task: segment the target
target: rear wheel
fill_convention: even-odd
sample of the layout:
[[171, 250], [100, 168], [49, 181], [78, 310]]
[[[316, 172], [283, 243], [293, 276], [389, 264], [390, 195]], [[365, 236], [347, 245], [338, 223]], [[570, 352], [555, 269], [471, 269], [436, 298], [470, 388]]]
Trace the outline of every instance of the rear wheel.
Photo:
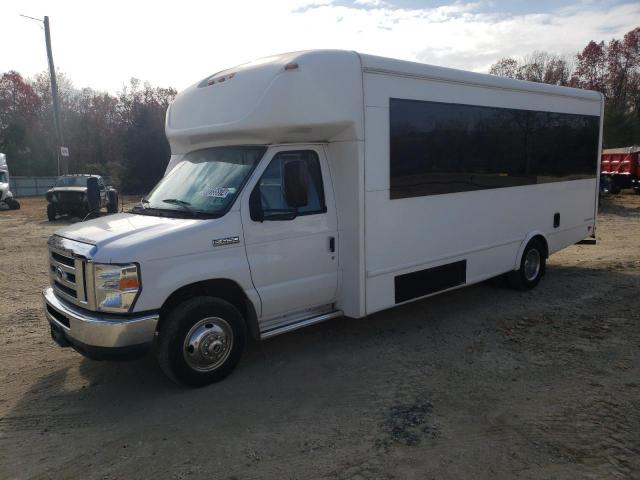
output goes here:
[[6, 200], [6, 203], [11, 210], [15, 210], [20, 209], [20, 205], [18, 201], [15, 198], [11, 197]]
[[620, 188], [617, 184], [616, 180], [610, 175], [606, 175], [601, 177], [601, 189], [603, 193], [612, 194], [616, 194], [620, 193]]
[[113, 192], [109, 192], [109, 196], [108, 198], [109, 200], [107, 208], [108, 213], [113, 214], [113, 213], [117, 213], [118, 209], [118, 195], [117, 193], [112, 191]]
[[545, 272], [546, 266], [546, 250], [542, 242], [537, 239], [533, 239], [526, 246], [522, 256], [519, 269], [511, 272], [507, 276], [507, 280], [510, 287], [519, 290], [528, 290], [534, 288], [539, 282]]
[[184, 301], [169, 312], [160, 329], [156, 350], [156, 354], [161, 368], [173, 381], [191, 386], [201, 386], [220, 381], [230, 374], [239, 361], [245, 344], [246, 332], [244, 320], [239, 311], [230, 303], [214, 297], [198, 297]]
[[56, 210], [54, 205], [50, 203], [47, 206], [47, 216], [49, 221], [54, 221], [56, 218]]

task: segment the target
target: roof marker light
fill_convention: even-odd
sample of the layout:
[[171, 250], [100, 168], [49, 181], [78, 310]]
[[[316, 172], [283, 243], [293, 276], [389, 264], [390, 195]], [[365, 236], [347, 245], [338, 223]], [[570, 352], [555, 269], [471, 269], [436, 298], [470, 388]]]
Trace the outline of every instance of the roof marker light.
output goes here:
[[208, 79], [206, 83], [209, 86], [215, 84], [221, 83], [231, 79], [234, 78], [234, 77], [236, 73], [235, 72], [228, 74], [225, 76], [221, 76], [213, 78], [213, 77]]
[[285, 65], [284, 70], [286, 71], [295, 70], [299, 68], [299, 65], [296, 63], [289, 63]]

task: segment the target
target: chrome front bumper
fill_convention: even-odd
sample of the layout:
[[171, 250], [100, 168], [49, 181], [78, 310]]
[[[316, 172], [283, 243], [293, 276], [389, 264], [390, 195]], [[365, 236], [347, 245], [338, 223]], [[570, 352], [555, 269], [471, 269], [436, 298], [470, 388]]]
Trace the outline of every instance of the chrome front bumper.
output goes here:
[[153, 341], [159, 316], [157, 313], [145, 314], [138, 316], [119, 316], [86, 311], [61, 300], [55, 295], [52, 288], [48, 287], [42, 292], [45, 306], [45, 314], [50, 324], [61, 330], [72, 345], [80, 344], [84, 346], [106, 348], [117, 348], [130, 347], [148, 344]]

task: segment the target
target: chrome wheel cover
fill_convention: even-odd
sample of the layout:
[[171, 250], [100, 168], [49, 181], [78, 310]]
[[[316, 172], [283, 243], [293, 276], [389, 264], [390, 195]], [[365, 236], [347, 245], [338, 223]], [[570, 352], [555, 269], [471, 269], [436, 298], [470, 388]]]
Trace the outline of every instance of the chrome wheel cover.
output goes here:
[[524, 267], [523, 269], [525, 278], [527, 281], [531, 281], [535, 280], [538, 275], [540, 271], [541, 265], [541, 256], [539, 251], [536, 248], [529, 250], [525, 258]]
[[220, 367], [229, 358], [233, 344], [233, 331], [229, 323], [225, 320], [219, 317], [207, 317], [194, 324], [188, 332], [183, 343], [183, 356], [188, 366], [197, 371], [202, 372], [210, 372]]

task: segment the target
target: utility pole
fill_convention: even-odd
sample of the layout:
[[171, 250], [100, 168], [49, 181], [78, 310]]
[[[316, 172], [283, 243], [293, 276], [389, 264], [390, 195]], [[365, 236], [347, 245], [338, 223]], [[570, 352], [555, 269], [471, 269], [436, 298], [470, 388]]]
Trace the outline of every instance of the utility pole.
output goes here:
[[64, 145], [64, 138], [60, 118], [60, 114], [57, 83], [54, 63], [52, 53], [49, 22], [49, 16], [44, 16], [44, 24], [46, 47], [49, 67], [52, 98], [54, 120], [54, 124], [56, 133], [57, 146], [56, 151], [58, 163], [58, 175], [63, 174], [68, 174], [68, 156], [61, 156], [61, 149]]
[[68, 148], [64, 146], [64, 140], [60, 116], [59, 102], [55, 68], [53, 60], [49, 24], [49, 17], [45, 15], [44, 20], [21, 14], [19, 16], [32, 20], [43, 23], [45, 32], [45, 40], [49, 67], [52, 96], [53, 114], [54, 126], [56, 137], [57, 174], [60, 175], [62, 169], [62, 174], [68, 174], [68, 157], [69, 155]]

